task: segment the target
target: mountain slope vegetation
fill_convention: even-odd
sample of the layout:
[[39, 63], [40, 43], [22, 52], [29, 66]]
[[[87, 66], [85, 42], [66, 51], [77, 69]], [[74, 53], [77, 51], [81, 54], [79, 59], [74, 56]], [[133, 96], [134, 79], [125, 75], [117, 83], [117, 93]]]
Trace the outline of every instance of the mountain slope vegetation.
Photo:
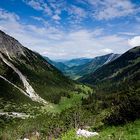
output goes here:
[[103, 124], [105, 123], [110, 124], [114, 124], [116, 125], [128, 122], [140, 117], [140, 86], [140, 47], [138, 46], [128, 51], [115, 60], [105, 65], [98, 69], [93, 73], [85, 76], [78, 80], [88, 84], [89, 84], [93, 86], [95, 90], [93, 94], [86, 100], [83, 103], [90, 109], [95, 113], [100, 114], [98, 117], [104, 117], [101, 119]]
[[[116, 139], [136, 139], [140, 136], [139, 127], [139, 120], [135, 120], [140, 118], [140, 67], [140, 47], [136, 47], [121, 55], [120, 57], [113, 59], [114, 54], [110, 55], [110, 57], [105, 57], [105, 59], [95, 59], [92, 63], [91, 68], [94, 72], [86, 75], [78, 80], [89, 85], [94, 88], [91, 88], [83, 84], [79, 84], [67, 78], [57, 69], [49, 63], [53, 63], [48, 58], [44, 58], [38, 54], [24, 47], [16, 40], [1, 31], [0, 34], [0, 105], [0, 139], [5, 140], [11, 140], [27, 138], [31, 140], [44, 139], [55, 139], [70, 140], [77, 139], [81, 140], [87, 139], [91, 140], [97, 139], [101, 140]], [[99, 132], [99, 136], [89, 138], [79, 137], [75, 134], [78, 128], [89, 129], [89, 131], [94, 131]], [[80, 63], [78, 67], [80, 67]]]
[[[1, 39], [0, 46], [0, 75], [7, 79], [7, 80], [20, 88], [24, 91], [31, 90], [33, 92], [32, 90], [43, 99], [52, 102], [58, 102], [62, 96], [66, 95], [74, 86], [73, 82], [64, 76], [63, 76], [61, 72], [56, 69], [56, 68], [46, 61], [43, 57], [36, 53], [22, 46], [18, 41], [1, 31], [0, 34], [0, 41]], [[8, 96], [7, 89], [0, 90], [2, 96], [4, 92]], [[7, 87], [10, 83], [6, 83], [8, 84]], [[3, 81], [2, 77], [1, 80]], [[27, 87], [28, 89], [25, 88]]]
[[69, 69], [69, 66], [66, 65], [62, 62], [58, 62], [51, 60], [47, 57], [44, 57], [47, 61], [59, 70], [63, 73], [65, 74], [65, 71]]
[[79, 80], [83, 82], [88, 82], [86, 83], [94, 84], [106, 81], [107, 80], [114, 80], [116, 81], [128, 79], [133, 78], [131, 77], [135, 78], [135, 75], [139, 74], [140, 52], [140, 47], [138, 46], [128, 51], [122, 55], [117, 59], [113, 61], [108, 64], [105, 65], [98, 69], [94, 72], [90, 74], [86, 75], [80, 79]]
[[79, 77], [81, 77], [87, 74], [89, 74], [93, 72], [105, 64], [106, 64], [114, 60], [121, 55], [117, 54], [113, 54], [113, 53], [111, 54], [104, 55], [102, 56], [96, 57], [92, 59], [88, 62], [82, 65], [76, 66], [71, 67], [69, 70], [70, 72]]
[[87, 74], [94, 72], [95, 70], [99, 68], [105, 64], [106, 64], [114, 60], [121, 55], [117, 54], [110, 53], [112, 54], [108, 54], [106, 55], [100, 56], [93, 58], [80, 58], [74, 59], [67, 61], [63, 61], [59, 62], [53, 61], [46, 57], [43, 57], [47, 60], [53, 65], [61, 71], [62, 71], [64, 75], [68, 76], [73, 79], [77, 79]]
[[63, 62], [66, 66], [70, 67], [83, 65], [91, 61], [93, 59], [91, 58], [78, 58], [69, 60], [66, 61], [62, 61], [62, 64]]

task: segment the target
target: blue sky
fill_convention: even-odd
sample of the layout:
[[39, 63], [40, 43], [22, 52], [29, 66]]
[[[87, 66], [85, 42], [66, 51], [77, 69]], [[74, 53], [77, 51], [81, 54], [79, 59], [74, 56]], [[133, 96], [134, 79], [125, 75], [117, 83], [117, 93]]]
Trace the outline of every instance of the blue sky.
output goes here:
[[17, 39], [25, 46], [29, 48], [53, 59], [67, 59], [83, 57], [93, 57], [110, 53], [122, 53], [135, 46], [140, 45], [140, 0], [0, 0], [0, 29], [11, 35]]

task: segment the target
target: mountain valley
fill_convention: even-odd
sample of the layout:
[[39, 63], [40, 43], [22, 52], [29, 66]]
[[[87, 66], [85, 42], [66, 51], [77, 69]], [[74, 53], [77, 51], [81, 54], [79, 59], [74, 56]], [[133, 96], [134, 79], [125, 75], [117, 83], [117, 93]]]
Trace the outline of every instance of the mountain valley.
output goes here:
[[[93, 72], [100, 67], [114, 60], [120, 56], [119, 54], [115, 54], [111, 53], [112, 54], [103, 55], [105, 56], [100, 56], [93, 58], [80, 58], [64, 61], [59, 62], [55, 61], [53, 61], [49, 59], [51, 64], [53, 65], [61, 71], [62, 71], [64, 75], [69, 76], [71, 78], [75, 80], [85, 75]], [[47, 57], [46, 60], [48, 59]]]
[[[58, 62], [51, 60], [47, 57], [43, 57], [39, 54], [30, 50], [22, 45], [15, 39], [2, 31], [0, 31], [0, 106], [0, 139], [5, 140], [11, 140], [28, 138], [30, 140], [38, 140], [35, 134], [39, 134], [39, 139], [43, 140], [48, 139], [57, 139], [68, 140], [77, 139], [82, 140], [87, 139], [92, 140], [97, 139], [102, 140], [106, 139], [106, 140], [110, 139], [114, 140], [119, 138], [121, 133], [119, 129], [123, 131], [122, 138], [130, 140], [135, 137], [139, 136], [140, 98], [140, 87], [139, 89], [140, 81], [140, 47], [138, 46], [121, 55], [117, 54], [108, 54], [91, 59], [85, 58], [75, 59], [68, 61]], [[90, 138], [76, 137], [76, 131], [79, 128], [89, 129], [91, 131], [97, 131], [100, 135]], [[132, 138], [129, 134], [129, 130], [133, 134]], [[71, 79], [77, 79], [75, 81]]]

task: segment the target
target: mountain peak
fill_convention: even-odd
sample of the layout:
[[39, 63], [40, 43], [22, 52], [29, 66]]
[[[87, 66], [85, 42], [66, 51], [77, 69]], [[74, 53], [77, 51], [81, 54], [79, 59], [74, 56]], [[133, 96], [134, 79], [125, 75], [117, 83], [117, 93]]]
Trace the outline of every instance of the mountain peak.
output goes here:
[[[5, 98], [6, 100], [10, 100], [12, 101], [16, 99], [21, 99], [21, 95], [28, 103], [27, 99], [30, 102], [38, 102], [42, 104], [47, 104], [48, 102], [46, 101], [55, 102], [59, 102], [59, 101], [63, 95], [63, 93], [66, 93], [67, 89], [71, 91], [71, 87], [73, 87], [73, 82], [67, 78], [63, 76], [61, 72], [51, 65], [40, 55], [26, 48], [20, 44], [17, 40], [1, 31], [0, 32], [0, 87], [3, 88], [0, 92], [0, 98]], [[10, 86], [10, 90], [9, 91], [8, 86]], [[66, 91], [64, 88], [62, 87], [66, 87]], [[60, 91], [65, 91], [61, 93], [60, 92]], [[56, 94], [57, 100], [55, 97]], [[15, 94], [18, 93], [19, 95]]]
[[9, 58], [12, 57], [16, 57], [22, 55], [26, 56], [25, 55], [24, 53], [24, 49], [23, 47], [17, 40], [3, 32], [3, 31], [0, 30], [0, 53], [4, 54], [5, 55]]
[[[139, 75], [140, 57], [140, 46], [136, 47], [135, 47], [129, 50], [109, 63], [108, 63], [105, 65], [104, 65], [95, 71], [84, 76], [80, 79], [79, 80], [79, 81], [88, 83], [89, 84], [96, 84], [104, 81], [111, 80], [119, 81], [121, 79], [122, 81], [124, 77], [124, 80], [126, 76], [128, 76], [130, 80], [136, 76], [137, 75]], [[135, 71], [135, 75], [134, 73]]]
[[1, 30], [0, 30], [0, 34], [6, 34]]

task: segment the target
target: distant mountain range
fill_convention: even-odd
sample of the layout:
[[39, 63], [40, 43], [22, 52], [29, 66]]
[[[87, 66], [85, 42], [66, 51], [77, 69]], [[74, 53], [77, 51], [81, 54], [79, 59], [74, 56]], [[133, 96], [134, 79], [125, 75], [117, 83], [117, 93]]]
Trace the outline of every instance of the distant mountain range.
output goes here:
[[93, 72], [100, 67], [114, 60], [120, 56], [119, 54], [115, 54], [111, 53], [106, 55], [93, 58], [80, 58], [64, 61], [58, 62], [52, 61], [48, 58], [46, 56], [46, 60], [47, 60], [53, 65], [61, 71], [67, 76], [71, 77], [73, 79], [77, 79], [85, 75]]
[[65, 61], [59, 61], [65, 64], [66, 66], [71, 67], [83, 65], [91, 61], [93, 59], [91, 58], [75, 58], [77, 59], [73, 59]]
[[52, 60], [47, 57], [44, 56], [45, 61], [46, 60], [55, 67], [62, 72], [65, 73], [66, 70], [69, 69], [69, 66], [65, 65], [63, 62], [59, 62]]

